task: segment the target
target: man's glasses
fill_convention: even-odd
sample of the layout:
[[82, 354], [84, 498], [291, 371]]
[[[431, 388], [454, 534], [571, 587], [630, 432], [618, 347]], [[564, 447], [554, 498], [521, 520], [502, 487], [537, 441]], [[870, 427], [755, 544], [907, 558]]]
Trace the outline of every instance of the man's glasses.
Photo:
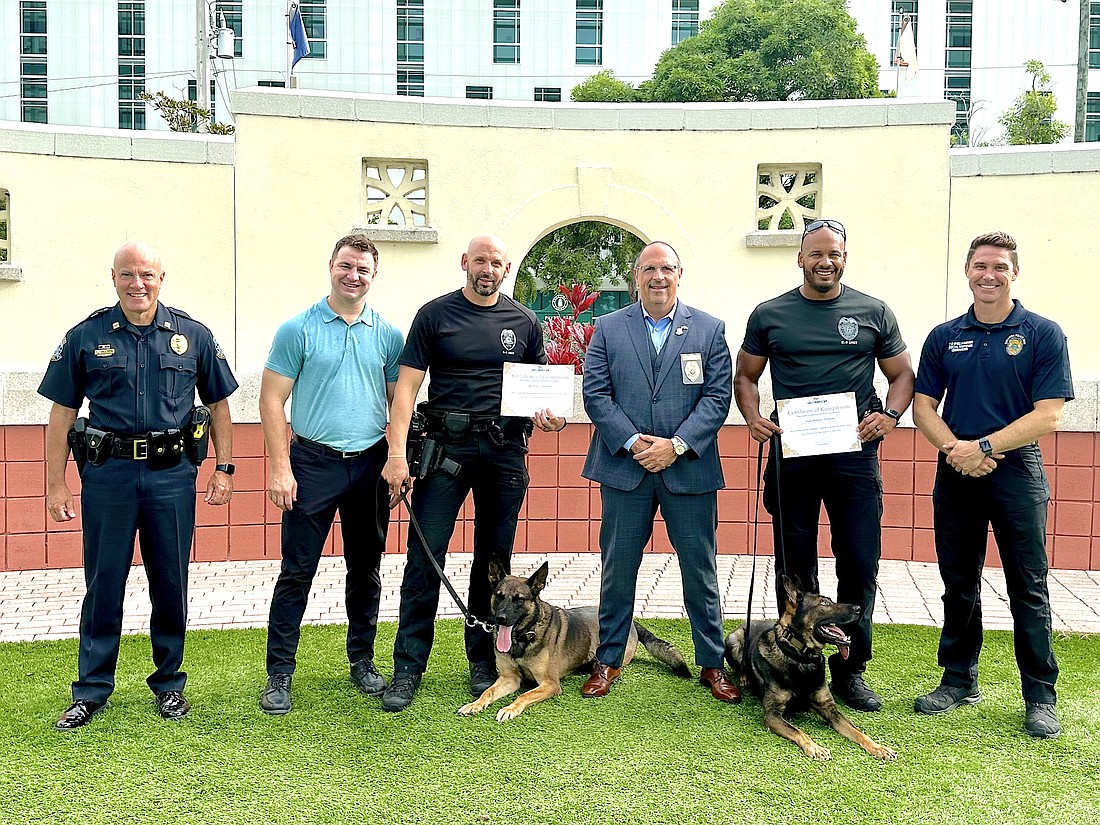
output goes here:
[[846, 231], [844, 226], [838, 221], [831, 219], [819, 219], [806, 224], [802, 235], [803, 239], [809, 234], [821, 228], [826, 227], [838, 233], [846, 241]]
[[644, 275], [652, 277], [659, 272], [665, 277], [669, 277], [675, 274], [679, 268], [677, 265], [663, 265], [659, 267], [652, 265], [647, 265], [640, 270]]

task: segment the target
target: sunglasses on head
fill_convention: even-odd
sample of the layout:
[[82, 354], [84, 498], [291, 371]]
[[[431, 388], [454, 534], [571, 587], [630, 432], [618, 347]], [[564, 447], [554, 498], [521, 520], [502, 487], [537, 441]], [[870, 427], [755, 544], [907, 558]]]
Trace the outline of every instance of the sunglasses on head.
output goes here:
[[826, 227], [841, 235], [842, 239], [846, 240], [846, 230], [841, 222], [831, 219], [817, 219], [805, 225], [802, 237], [804, 238], [809, 234], [821, 228]]

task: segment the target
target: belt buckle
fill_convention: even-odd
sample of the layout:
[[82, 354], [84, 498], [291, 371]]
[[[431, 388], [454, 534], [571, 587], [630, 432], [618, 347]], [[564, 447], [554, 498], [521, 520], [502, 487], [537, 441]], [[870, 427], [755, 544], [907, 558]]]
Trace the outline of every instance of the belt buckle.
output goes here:
[[133, 451], [132, 458], [135, 460], [148, 460], [148, 448], [149, 450], [148, 440], [143, 438], [144, 439], [135, 439], [133, 442]]
[[345, 451], [340, 453], [341, 459], [349, 459], [357, 457], [362, 454], [362, 450], [357, 451]]

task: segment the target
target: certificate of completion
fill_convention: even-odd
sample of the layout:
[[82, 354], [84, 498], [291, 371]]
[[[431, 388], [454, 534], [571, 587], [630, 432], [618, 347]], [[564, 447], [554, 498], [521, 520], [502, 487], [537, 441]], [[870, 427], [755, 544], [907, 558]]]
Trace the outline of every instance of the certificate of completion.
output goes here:
[[504, 363], [503, 370], [501, 415], [506, 416], [518, 416], [529, 417], [542, 410], [549, 409], [559, 418], [572, 418], [574, 414], [575, 371], [573, 365], [544, 365], [520, 363]]
[[860, 451], [862, 447], [858, 434], [858, 416], [854, 392], [846, 392], [781, 400], [777, 401], [779, 424], [782, 429], [783, 457], [788, 458]]

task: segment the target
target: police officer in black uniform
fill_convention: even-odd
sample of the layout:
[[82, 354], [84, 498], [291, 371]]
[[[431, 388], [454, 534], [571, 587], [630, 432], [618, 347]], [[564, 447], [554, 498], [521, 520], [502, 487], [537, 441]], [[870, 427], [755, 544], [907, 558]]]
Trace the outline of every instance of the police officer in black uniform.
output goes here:
[[[64, 473], [71, 445], [80, 467], [84, 557], [87, 591], [81, 614], [78, 680], [72, 684], [73, 702], [54, 726], [66, 731], [86, 725], [113, 692], [120, 639], [125, 584], [132, 563], [135, 534], [148, 577], [152, 607], [150, 627], [155, 672], [146, 679], [163, 719], [181, 719], [191, 709], [183, 693], [187, 675], [181, 671], [187, 610], [187, 572], [194, 525], [197, 466], [212, 438], [219, 463], [206, 488], [206, 503], [225, 505], [232, 495], [232, 436], [228, 397], [238, 386], [222, 351], [207, 327], [157, 300], [165, 276], [159, 255], [145, 243], [129, 243], [116, 252], [110, 274], [119, 300], [114, 306], [98, 310], [67, 333], [52, 358], [38, 392], [53, 402], [47, 429], [48, 513], [59, 523], [76, 517], [75, 502]], [[85, 397], [89, 404], [89, 418], [76, 419]], [[195, 389], [207, 407], [195, 407]]]
[[[476, 618], [489, 618], [488, 566], [492, 556], [509, 569], [518, 516], [530, 480], [525, 465], [527, 437], [534, 425], [545, 431], [559, 431], [567, 423], [547, 409], [530, 418], [500, 417], [503, 363], [546, 363], [541, 328], [532, 312], [498, 290], [511, 267], [503, 240], [493, 236], [480, 236], [472, 240], [460, 263], [468, 278], [465, 287], [425, 304], [414, 319], [402, 357], [391, 410], [389, 456], [383, 471], [393, 505], [412, 482], [406, 451], [415, 399], [429, 367], [431, 372], [427, 404], [422, 408], [426, 436], [443, 447], [447, 461], [456, 462], [462, 469], [439, 467], [416, 481], [411, 503], [414, 516], [424, 532], [430, 551], [442, 568], [460, 508], [472, 490], [474, 498], [475, 520], [469, 608]], [[383, 695], [384, 710], [403, 711], [411, 702], [428, 662], [441, 583], [415, 531], [410, 529], [394, 653], [394, 679]], [[492, 636], [479, 627], [465, 628], [473, 696], [478, 696], [496, 680]]]

